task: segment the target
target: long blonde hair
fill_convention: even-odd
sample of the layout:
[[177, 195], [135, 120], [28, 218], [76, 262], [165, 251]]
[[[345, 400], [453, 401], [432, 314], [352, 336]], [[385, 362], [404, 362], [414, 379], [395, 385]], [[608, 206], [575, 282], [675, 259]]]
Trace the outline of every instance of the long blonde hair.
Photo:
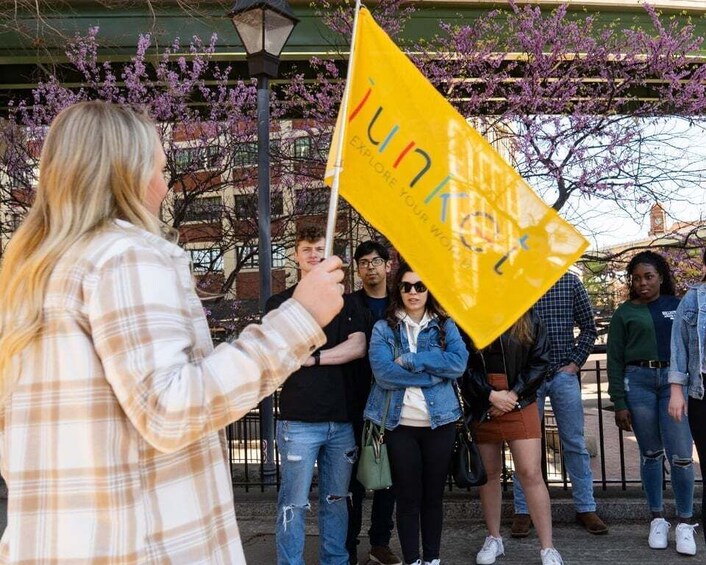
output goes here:
[[159, 233], [159, 222], [144, 206], [146, 191], [153, 172], [156, 149], [159, 141], [154, 124], [149, 118], [126, 107], [99, 101], [79, 103], [65, 109], [56, 116], [49, 130], [41, 153], [36, 198], [26, 218], [8, 245], [0, 269], [0, 391], [3, 397], [17, 377], [11, 373], [13, 359], [41, 335], [44, 326], [43, 306], [49, 279], [59, 259], [83, 237], [105, 228], [119, 217], [153, 233]]

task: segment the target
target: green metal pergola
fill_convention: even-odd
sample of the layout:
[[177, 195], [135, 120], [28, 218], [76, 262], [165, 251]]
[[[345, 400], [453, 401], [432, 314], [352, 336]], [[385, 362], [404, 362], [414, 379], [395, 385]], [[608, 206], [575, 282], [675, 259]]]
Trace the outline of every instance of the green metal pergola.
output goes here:
[[[207, 43], [213, 33], [219, 35], [215, 59], [233, 64], [237, 78], [249, 79], [244, 50], [226, 14], [233, 2], [221, 0], [46, 0], [37, 3], [28, 0], [0, 1], [0, 113], [7, 109], [8, 102], [14, 98], [27, 97], [38, 81], [58, 71], [66, 84], [80, 86], [80, 76], [68, 66], [64, 50], [70, 38], [95, 26], [100, 26], [100, 58], [118, 65], [134, 55], [139, 35], [148, 33], [152, 36], [155, 54], [178, 38], [185, 44], [195, 35]], [[311, 6], [324, 4], [307, 0], [289, 0], [300, 21], [282, 54], [281, 76], [294, 69], [306, 75], [309, 70], [308, 60], [313, 56], [339, 59], [341, 71], [345, 74], [344, 62], [348, 49], [348, 38], [336, 35], [326, 28], [321, 18], [321, 9]], [[494, 9], [507, 7], [507, 2], [485, 2], [477, 0], [461, 0], [453, 2], [427, 0], [415, 2], [416, 11], [404, 29], [400, 44], [410, 47], [438, 32], [440, 22], [470, 23]], [[635, 26], [651, 25], [646, 13], [637, 0], [611, 2], [595, 0], [573, 1], [567, 3], [574, 17], [580, 18], [592, 15], [607, 23], [618, 20]], [[690, 19], [700, 35], [706, 35], [706, 1], [688, 0], [653, 3], [667, 16]], [[706, 61], [706, 53], [693, 53], [695, 65]], [[561, 2], [540, 1], [532, 3], [551, 9]]]

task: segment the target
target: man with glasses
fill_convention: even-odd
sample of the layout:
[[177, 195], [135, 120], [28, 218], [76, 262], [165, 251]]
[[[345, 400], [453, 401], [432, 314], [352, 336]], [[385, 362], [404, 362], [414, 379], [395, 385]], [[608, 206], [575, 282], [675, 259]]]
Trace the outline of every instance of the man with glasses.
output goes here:
[[[354, 254], [358, 274], [364, 286], [350, 297], [356, 303], [358, 309], [366, 313], [366, 342], [369, 343], [372, 328], [376, 321], [384, 317], [388, 302], [387, 278], [391, 268], [389, 252], [386, 247], [376, 241], [365, 241], [358, 246]], [[391, 550], [389, 546], [392, 531], [394, 527], [393, 516], [395, 500], [391, 488], [374, 492], [373, 497], [370, 529], [368, 533], [371, 547], [368, 558], [371, 562], [386, 565], [401, 565], [402, 561]], [[372, 373], [367, 356], [347, 366], [349, 398], [348, 403], [354, 416], [353, 423], [356, 442], [360, 446], [363, 424], [363, 413], [367, 400], [372, 380]], [[362, 525], [362, 504], [366, 489], [356, 480], [357, 462], [354, 466], [350, 484], [349, 515], [347, 544], [350, 565], [358, 564], [357, 553], [358, 538]]]

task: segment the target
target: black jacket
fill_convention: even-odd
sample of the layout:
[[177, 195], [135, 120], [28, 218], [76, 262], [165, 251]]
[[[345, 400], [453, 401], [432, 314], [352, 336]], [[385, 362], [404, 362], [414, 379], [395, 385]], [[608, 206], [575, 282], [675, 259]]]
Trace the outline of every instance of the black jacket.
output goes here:
[[[537, 314], [531, 309], [530, 315], [535, 337], [534, 342], [529, 345], [524, 345], [507, 331], [493, 344], [487, 347], [496, 347], [501, 344], [508, 381], [508, 385], [518, 396], [518, 404], [520, 409], [536, 401], [536, 392], [546, 377], [550, 361], [550, 345], [546, 328]], [[479, 421], [486, 418], [490, 406], [489, 395], [493, 389], [488, 382], [486, 366], [483, 351], [476, 350], [472, 345], [468, 348], [470, 353], [467, 371], [461, 379], [461, 388], [467, 410], [466, 417]]]

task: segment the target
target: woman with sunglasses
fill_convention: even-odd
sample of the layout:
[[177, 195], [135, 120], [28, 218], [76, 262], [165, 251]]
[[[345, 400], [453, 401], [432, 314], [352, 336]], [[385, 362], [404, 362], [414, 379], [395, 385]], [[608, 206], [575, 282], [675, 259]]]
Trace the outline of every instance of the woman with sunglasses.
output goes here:
[[501, 475], [503, 466], [502, 449], [503, 443], [507, 443], [511, 451], [516, 473], [525, 489], [530, 516], [536, 527], [541, 547], [540, 556], [543, 565], [560, 565], [564, 562], [553, 545], [550, 497], [541, 472], [541, 424], [536, 402], [538, 389], [545, 379], [550, 360], [550, 347], [547, 330], [537, 314], [531, 309], [499, 338], [481, 351], [471, 348], [469, 368], [462, 381], [462, 390], [469, 412], [466, 416], [472, 418], [475, 438], [488, 476], [488, 482], [479, 488], [479, 492], [488, 534], [476, 558], [477, 565], [489, 565], [495, 563], [497, 557], [504, 554], [504, 545], [500, 533], [502, 500]]
[[386, 317], [375, 324], [371, 339], [369, 357], [374, 380], [363, 417], [380, 425], [385, 414], [385, 434], [397, 504], [397, 528], [405, 564], [421, 565], [419, 542], [420, 529], [424, 564], [440, 565], [440, 546], [442, 527], [442, 500], [455, 438], [455, 422], [461, 417], [461, 411], [453, 386], [465, 369], [468, 356], [467, 350], [455, 324], [442, 309], [410, 266], [404, 263], [399, 266], [394, 278]]

